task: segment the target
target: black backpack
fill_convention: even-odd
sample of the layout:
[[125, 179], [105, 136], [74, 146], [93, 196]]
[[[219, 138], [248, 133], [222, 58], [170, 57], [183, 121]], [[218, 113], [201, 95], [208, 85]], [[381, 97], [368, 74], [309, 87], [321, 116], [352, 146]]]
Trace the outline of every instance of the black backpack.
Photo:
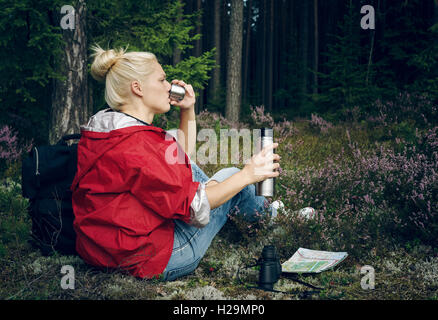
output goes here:
[[76, 254], [75, 246], [76, 236], [73, 226], [74, 215], [72, 208], [72, 195], [70, 188], [77, 169], [77, 143], [68, 146], [67, 141], [73, 139], [80, 139], [81, 134], [72, 134], [62, 137], [56, 145], [35, 147], [29, 152], [29, 156], [22, 161], [22, 195], [30, 200], [30, 205], [28, 209], [32, 222], [32, 235], [31, 244], [40, 249], [43, 255], [48, 255], [57, 252], [63, 254]]

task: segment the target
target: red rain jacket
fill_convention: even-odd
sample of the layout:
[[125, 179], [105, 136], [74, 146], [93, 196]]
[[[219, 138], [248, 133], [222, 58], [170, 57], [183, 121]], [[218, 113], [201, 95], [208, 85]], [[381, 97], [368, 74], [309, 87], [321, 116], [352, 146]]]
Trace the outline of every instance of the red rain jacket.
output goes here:
[[[180, 219], [188, 223], [190, 219], [190, 206], [200, 182], [193, 182], [190, 161], [175, 139], [166, 142], [166, 130], [152, 126], [131, 126], [106, 132], [97, 132], [81, 129], [81, 138], [78, 145], [78, 157], [77, 172], [71, 187], [73, 208], [75, 216], [74, 227], [77, 234], [76, 250], [86, 263], [103, 268], [121, 268], [139, 278], [151, 278], [163, 272], [171, 256], [174, 238], [174, 219]], [[176, 157], [176, 148], [180, 148], [185, 157], [185, 163], [168, 164], [164, 157], [168, 147], [173, 148]]]

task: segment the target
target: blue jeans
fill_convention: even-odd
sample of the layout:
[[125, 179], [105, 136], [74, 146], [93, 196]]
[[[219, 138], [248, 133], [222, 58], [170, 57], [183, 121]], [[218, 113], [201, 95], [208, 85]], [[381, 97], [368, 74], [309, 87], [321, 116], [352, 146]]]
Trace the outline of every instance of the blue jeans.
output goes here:
[[[257, 214], [262, 214], [268, 210], [274, 209], [267, 209], [268, 203], [265, 197], [255, 195], [255, 185], [249, 185], [243, 189], [231, 199], [215, 209], [211, 210], [209, 223], [203, 228], [197, 228], [189, 225], [180, 220], [174, 220], [175, 224], [173, 250], [169, 261], [161, 279], [165, 281], [171, 281], [191, 273], [197, 268], [201, 259], [205, 254], [213, 239], [227, 221], [228, 215], [232, 209], [236, 209], [239, 214], [243, 214], [248, 221], [254, 221], [258, 218]], [[193, 181], [206, 182], [213, 180], [221, 182], [241, 170], [233, 167], [223, 169], [214, 174], [210, 179], [194, 162], [191, 162], [193, 177]]]

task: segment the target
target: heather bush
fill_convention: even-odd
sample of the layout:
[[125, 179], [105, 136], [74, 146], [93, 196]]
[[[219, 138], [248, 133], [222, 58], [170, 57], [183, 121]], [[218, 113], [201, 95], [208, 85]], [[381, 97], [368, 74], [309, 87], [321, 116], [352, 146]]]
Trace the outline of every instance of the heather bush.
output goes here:
[[[423, 117], [413, 120], [405, 117], [405, 113], [417, 114], [412, 103], [403, 105], [402, 101], [412, 101], [412, 96], [401, 95], [397, 98], [399, 111], [393, 110], [392, 114], [384, 115], [391, 103], [381, 104], [381, 117], [373, 119], [370, 125], [359, 122], [364, 115], [354, 107], [348, 115], [350, 121], [335, 124], [313, 113], [309, 120], [277, 121], [259, 105], [251, 109], [250, 122], [238, 124], [229, 122], [219, 114], [204, 111], [197, 117], [198, 129], [214, 128], [217, 133], [223, 128], [253, 128], [274, 127], [275, 140], [280, 143], [277, 152], [282, 155], [282, 167], [280, 176], [277, 180], [277, 199], [283, 200], [289, 213], [308, 206], [315, 208], [318, 213], [316, 219], [306, 220], [296, 214], [282, 215], [273, 223], [265, 216], [257, 222], [249, 223], [234, 212], [229, 215], [234, 227], [227, 227], [231, 237], [236, 236], [239, 242], [247, 245], [254, 241], [275, 241], [285, 257], [301, 246], [324, 250], [345, 250], [358, 259], [376, 248], [383, 248], [388, 244], [420, 241], [436, 245], [438, 219], [437, 196], [437, 128], [423, 129], [432, 122]], [[434, 110], [428, 99], [415, 97], [416, 101], [423, 101], [422, 108]], [[386, 137], [382, 143], [382, 135], [376, 137], [374, 131], [380, 128], [385, 131]], [[423, 125], [419, 130], [412, 126], [423, 118]], [[212, 175], [217, 169], [216, 165], [205, 171]], [[283, 232], [274, 232], [278, 226]]]
[[318, 133], [327, 134], [329, 130], [333, 128], [333, 125], [329, 122], [325, 120], [321, 117], [315, 114], [311, 114], [311, 119], [309, 122], [311, 127], [315, 129], [317, 132]]
[[17, 136], [12, 130], [9, 126], [5, 125], [0, 130], [0, 159], [11, 160], [11, 161], [16, 160], [20, 157], [21, 154], [17, 144]]
[[248, 128], [248, 124], [241, 122], [234, 122], [227, 119], [222, 116], [222, 114], [215, 112], [211, 112], [206, 109], [199, 113], [196, 117], [197, 125], [198, 130], [205, 129], [215, 129], [216, 133], [219, 137], [220, 129], [239, 129]]
[[18, 135], [11, 127], [7, 125], [0, 126], [0, 177], [9, 177], [18, 178], [19, 173], [20, 169], [20, 162], [22, 155], [30, 151], [32, 147], [33, 142], [26, 144], [19, 141]]
[[251, 117], [250, 119], [255, 126], [263, 127], [267, 127], [271, 128], [274, 127], [275, 123], [273, 118], [271, 114], [267, 112], [265, 115], [265, 110], [263, 105], [261, 106], [256, 106], [253, 108], [251, 108]]
[[[273, 129], [274, 133], [274, 138], [275, 142], [279, 143], [280, 150], [284, 149], [287, 153], [291, 153], [293, 150], [293, 144], [290, 143], [291, 138], [295, 138], [299, 134], [299, 130], [293, 122], [288, 120], [284, 116], [281, 120], [275, 121], [270, 113], [265, 113], [264, 106], [256, 106], [251, 108], [251, 112], [249, 122], [249, 124], [252, 128], [257, 129], [265, 127]], [[289, 142], [283, 145], [287, 140]]]
[[[283, 199], [287, 199], [289, 208], [294, 211], [307, 206], [313, 206], [318, 212], [318, 219], [308, 224], [308, 228], [301, 229], [299, 233], [312, 232], [312, 238], [317, 237], [320, 243], [330, 249], [342, 250], [347, 249], [360, 255], [364, 249], [370, 249], [382, 242], [394, 240], [400, 242], [410, 241], [416, 238], [429, 243], [436, 245], [438, 214], [437, 196], [438, 190], [438, 149], [437, 127], [418, 134], [417, 143], [406, 144], [401, 152], [382, 145], [368, 150], [362, 150], [353, 142], [348, 143], [348, 148], [329, 158], [323, 163], [317, 166], [286, 171], [279, 177], [280, 190]], [[288, 225], [292, 227], [297, 221], [289, 221]], [[291, 163], [291, 167], [298, 166]]]
[[[371, 147], [368, 133], [365, 128], [355, 125], [350, 124], [334, 125], [329, 122], [325, 122], [324, 118], [318, 117], [322, 120], [317, 123], [325, 123], [322, 127], [327, 129], [326, 133], [321, 133], [321, 127], [315, 124], [311, 124], [311, 120], [305, 119], [293, 121], [294, 133], [290, 135], [280, 143], [279, 151], [283, 159], [284, 168], [288, 170], [296, 170], [302, 167], [312, 167], [323, 163], [332, 155], [341, 153], [343, 148], [349, 143], [349, 139], [354, 139], [361, 148], [367, 149]], [[346, 136], [346, 130], [352, 131]]]
[[399, 94], [395, 99], [386, 101], [377, 100], [374, 105], [374, 110], [365, 116], [366, 123], [375, 140], [379, 141], [392, 140], [396, 137], [400, 139], [404, 139], [410, 142], [415, 142], [416, 137], [415, 135], [416, 129], [423, 129], [430, 128], [438, 124], [438, 107], [431, 98], [424, 94], [423, 95], [404, 92]]

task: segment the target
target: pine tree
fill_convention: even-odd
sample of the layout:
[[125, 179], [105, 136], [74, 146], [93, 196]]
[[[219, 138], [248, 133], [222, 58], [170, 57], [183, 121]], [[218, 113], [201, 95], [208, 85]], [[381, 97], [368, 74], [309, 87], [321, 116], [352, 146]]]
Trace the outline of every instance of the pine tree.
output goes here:
[[339, 115], [347, 109], [355, 107], [365, 108], [373, 102], [377, 94], [377, 89], [373, 80], [375, 73], [375, 68], [369, 68], [368, 61], [369, 48], [361, 46], [361, 38], [368, 33], [355, 30], [360, 27], [358, 22], [361, 18], [359, 9], [353, 5], [351, 1], [347, 13], [339, 24], [339, 31], [337, 35], [334, 35], [335, 40], [333, 44], [328, 45], [328, 51], [324, 54], [328, 59], [324, 66], [328, 71], [325, 73], [319, 73], [321, 93], [315, 96], [319, 104], [319, 111], [324, 112], [330, 111]]
[[50, 110], [51, 83], [52, 79], [63, 79], [64, 75], [57, 72], [56, 63], [56, 58], [62, 54], [62, 39], [60, 31], [59, 21], [55, 21], [54, 10], [60, 10], [63, 3], [57, 0], [43, 0], [39, 1], [27, 0], [16, 1], [8, 0], [0, 0], [0, 71], [1, 75], [0, 80], [0, 123], [9, 124], [20, 132], [20, 139], [27, 140], [33, 139], [35, 144], [46, 143], [48, 136], [48, 122]]

